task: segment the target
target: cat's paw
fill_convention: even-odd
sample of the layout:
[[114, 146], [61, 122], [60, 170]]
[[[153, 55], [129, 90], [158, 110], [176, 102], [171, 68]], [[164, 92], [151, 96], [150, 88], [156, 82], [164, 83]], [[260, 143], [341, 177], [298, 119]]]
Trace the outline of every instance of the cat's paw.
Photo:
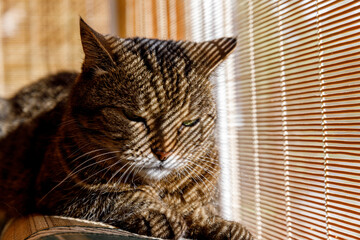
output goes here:
[[223, 219], [219, 218], [215, 218], [217, 219], [211, 223], [213, 224], [209, 224], [203, 231], [202, 236], [198, 237], [198, 239], [224, 240], [252, 240], [254, 239], [249, 231], [243, 226], [239, 223], [232, 221], [227, 221]]
[[121, 228], [138, 234], [161, 238], [172, 239], [178, 239], [183, 236], [183, 235], [186, 230], [186, 224], [183, 218], [178, 214], [176, 212], [169, 209], [161, 208], [147, 208], [139, 212], [132, 214], [121, 224]]

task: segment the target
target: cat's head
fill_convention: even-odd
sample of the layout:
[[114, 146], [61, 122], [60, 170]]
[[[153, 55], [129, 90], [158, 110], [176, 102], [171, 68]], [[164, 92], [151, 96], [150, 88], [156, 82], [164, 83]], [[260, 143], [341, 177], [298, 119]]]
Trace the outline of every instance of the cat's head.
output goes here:
[[113, 153], [118, 157], [105, 161], [104, 167], [108, 166], [113, 173], [123, 167], [147, 179], [158, 180], [179, 171], [185, 171], [192, 164], [198, 164], [201, 159], [208, 162], [207, 156], [214, 141], [214, 137], [216, 114], [215, 102], [212, 94], [212, 85], [209, 79], [211, 73], [232, 51], [236, 45], [236, 38], [223, 38], [205, 42], [176, 41], [139, 38], [132, 38], [124, 39], [113, 36], [100, 34], [88, 26], [84, 21], [80, 20], [81, 38], [85, 57], [81, 74], [77, 80], [71, 96], [72, 115], [76, 118], [90, 142]]

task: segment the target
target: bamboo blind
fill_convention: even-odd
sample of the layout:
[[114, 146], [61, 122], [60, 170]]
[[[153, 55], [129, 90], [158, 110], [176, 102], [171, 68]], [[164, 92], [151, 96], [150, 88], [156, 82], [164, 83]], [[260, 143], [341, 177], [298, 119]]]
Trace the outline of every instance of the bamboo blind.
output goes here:
[[59, 1], [55, 0], [0, 0], [0, 97], [9, 97], [22, 86], [34, 81], [50, 73], [56, 72], [60, 70], [80, 70], [83, 56], [79, 34], [79, 16], [81, 16], [95, 28], [100, 29], [105, 33], [110, 33], [110, 10], [111, 1], [95, 0], [63, 0]]

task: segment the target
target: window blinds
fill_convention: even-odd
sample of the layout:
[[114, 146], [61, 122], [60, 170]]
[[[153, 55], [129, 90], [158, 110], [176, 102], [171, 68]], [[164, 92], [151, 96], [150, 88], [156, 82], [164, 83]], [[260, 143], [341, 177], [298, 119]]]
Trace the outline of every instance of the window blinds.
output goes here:
[[358, 89], [360, 83], [359, 52], [360, 10], [359, 1], [301, 1], [238, 1], [239, 13], [239, 70], [237, 75], [240, 110], [244, 124], [237, 131], [240, 139], [238, 147], [240, 166], [239, 170], [242, 220], [256, 235], [258, 239], [360, 239], [360, 161], [359, 148], [360, 134], [359, 101], [360, 93]]

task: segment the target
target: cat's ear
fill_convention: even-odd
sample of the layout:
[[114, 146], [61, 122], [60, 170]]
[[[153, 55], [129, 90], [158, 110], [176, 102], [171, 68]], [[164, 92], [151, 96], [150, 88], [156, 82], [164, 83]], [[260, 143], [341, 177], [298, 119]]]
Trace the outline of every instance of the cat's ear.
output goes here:
[[205, 42], [197, 43], [197, 50], [200, 54], [195, 54], [196, 59], [193, 60], [200, 63], [200, 67], [199, 71], [203, 74], [207, 75], [211, 73], [219, 64], [223, 62], [230, 53], [235, 49], [237, 42], [237, 38], [229, 38], [223, 37], [225, 38], [221, 38]]
[[80, 31], [82, 47], [85, 54], [85, 59], [83, 64], [83, 68], [103, 68], [105, 69], [110, 66], [114, 66], [115, 64], [112, 51], [107, 41], [103, 35], [97, 32], [93, 29], [80, 17]]

